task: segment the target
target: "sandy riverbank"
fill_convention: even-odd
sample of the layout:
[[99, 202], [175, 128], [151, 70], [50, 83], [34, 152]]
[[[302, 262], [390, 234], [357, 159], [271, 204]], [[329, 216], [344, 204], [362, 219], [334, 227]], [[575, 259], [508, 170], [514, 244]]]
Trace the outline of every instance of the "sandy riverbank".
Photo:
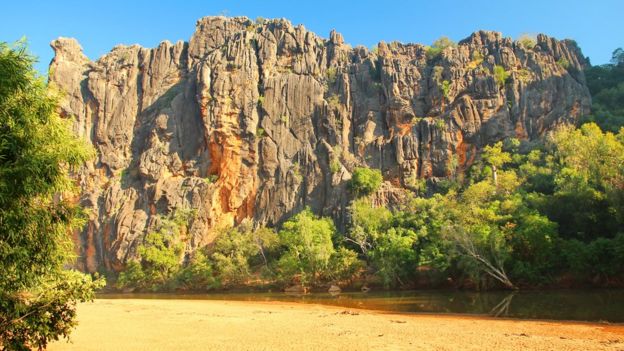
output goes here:
[[624, 350], [624, 326], [559, 322], [503, 320], [470, 317], [392, 314], [335, 307], [290, 303], [189, 300], [111, 300], [101, 299], [93, 303], [81, 304], [78, 309], [80, 325], [72, 334], [72, 344], [62, 341], [50, 344], [49, 350], [280, 350], [542, 350]]

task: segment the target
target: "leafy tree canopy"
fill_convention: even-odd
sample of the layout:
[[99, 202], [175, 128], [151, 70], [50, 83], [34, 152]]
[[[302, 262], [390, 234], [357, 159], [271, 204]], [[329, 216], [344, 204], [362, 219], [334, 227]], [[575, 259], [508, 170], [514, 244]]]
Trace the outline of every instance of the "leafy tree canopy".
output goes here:
[[92, 281], [91, 277], [63, 268], [74, 257], [70, 234], [84, 223], [80, 209], [72, 200], [76, 189], [68, 174], [93, 156], [93, 151], [71, 133], [69, 122], [57, 115], [58, 97], [33, 70], [34, 58], [28, 54], [23, 42], [12, 46], [0, 42], [0, 278], [0, 346], [10, 350], [26, 350], [32, 348], [45, 348], [49, 341], [68, 336], [76, 321], [76, 302], [92, 299], [94, 289], [103, 284], [102, 280]]

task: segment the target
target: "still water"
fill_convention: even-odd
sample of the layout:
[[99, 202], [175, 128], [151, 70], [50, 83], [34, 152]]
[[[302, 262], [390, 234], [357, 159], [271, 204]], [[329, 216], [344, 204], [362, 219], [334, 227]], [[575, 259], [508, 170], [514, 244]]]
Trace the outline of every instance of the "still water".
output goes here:
[[482, 315], [509, 318], [567, 320], [624, 323], [624, 290], [573, 290], [502, 292], [473, 292], [428, 290], [424, 291], [381, 292], [350, 292], [333, 295], [326, 293], [315, 293], [303, 295], [290, 295], [282, 293], [230, 293], [208, 294], [100, 294], [97, 298], [182, 299], [209, 300], [277, 301], [318, 304], [392, 312], [415, 313], [444, 313]]

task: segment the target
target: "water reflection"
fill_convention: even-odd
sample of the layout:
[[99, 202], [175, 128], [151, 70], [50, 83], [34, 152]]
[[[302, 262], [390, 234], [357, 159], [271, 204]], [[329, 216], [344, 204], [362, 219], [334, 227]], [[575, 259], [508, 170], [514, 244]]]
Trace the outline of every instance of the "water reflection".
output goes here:
[[591, 321], [624, 322], [624, 290], [599, 290], [564, 291], [492, 292], [430, 291], [388, 292], [371, 292], [367, 293], [355, 292], [342, 293], [334, 296], [328, 293], [316, 293], [304, 295], [288, 295], [281, 293], [237, 293], [215, 294], [109, 294], [99, 295], [100, 298], [137, 298], [182, 299], [232, 300], [253, 301], [279, 301], [322, 304], [340, 306], [347, 308], [359, 308], [395, 312], [471, 314], [492, 316], [496, 317], [542, 319]]

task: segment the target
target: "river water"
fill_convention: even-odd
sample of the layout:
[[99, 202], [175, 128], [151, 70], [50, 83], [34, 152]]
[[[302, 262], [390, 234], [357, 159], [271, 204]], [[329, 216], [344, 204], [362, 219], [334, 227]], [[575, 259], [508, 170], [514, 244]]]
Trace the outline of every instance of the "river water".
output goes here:
[[624, 290], [563, 290], [507, 292], [501, 291], [487, 292], [444, 291], [436, 290], [426, 290], [422, 291], [378, 292], [372, 291], [367, 293], [357, 292], [349, 292], [333, 295], [326, 293], [315, 293], [303, 295], [290, 295], [283, 293], [225, 293], [203, 294], [100, 294], [97, 298], [180, 299], [209, 300], [270, 301], [279, 301], [318, 304], [392, 312], [415, 313], [440, 313], [481, 315], [508, 318], [566, 320], [601, 322], [624, 323]]

